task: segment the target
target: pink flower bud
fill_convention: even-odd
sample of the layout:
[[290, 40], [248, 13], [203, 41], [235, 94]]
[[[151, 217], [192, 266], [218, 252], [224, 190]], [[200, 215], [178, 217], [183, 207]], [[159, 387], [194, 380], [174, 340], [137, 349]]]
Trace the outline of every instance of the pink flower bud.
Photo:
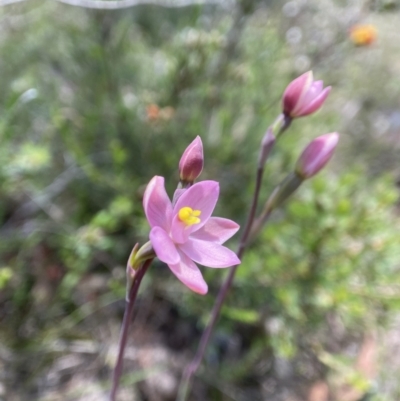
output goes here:
[[333, 155], [339, 139], [339, 133], [330, 133], [318, 137], [311, 142], [305, 149], [298, 160], [296, 166], [296, 173], [304, 179], [308, 179], [318, 173], [326, 165]]
[[193, 183], [198, 177], [201, 174], [204, 164], [203, 147], [201, 139], [198, 135], [188, 147], [187, 147], [182, 156], [179, 163], [179, 168], [180, 178], [182, 182], [189, 183]]
[[309, 71], [292, 81], [287, 87], [283, 95], [283, 111], [286, 116], [293, 118], [305, 116], [314, 113], [322, 106], [332, 87], [323, 88], [323, 81], [314, 81], [312, 71]]

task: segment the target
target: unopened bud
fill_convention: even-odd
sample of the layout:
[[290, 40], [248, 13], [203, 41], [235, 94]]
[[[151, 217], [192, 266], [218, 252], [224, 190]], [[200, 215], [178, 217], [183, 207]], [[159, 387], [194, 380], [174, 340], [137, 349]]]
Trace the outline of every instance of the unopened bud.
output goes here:
[[137, 270], [143, 262], [156, 256], [150, 241], [149, 241], [139, 248], [139, 243], [135, 244], [128, 259], [126, 270], [127, 283], [126, 286], [126, 299], [129, 303], [129, 292], [135, 276]]
[[136, 270], [140, 265], [140, 264], [149, 259], [151, 259], [156, 256], [153, 249], [152, 245], [150, 241], [149, 241], [139, 248], [139, 244], [136, 244], [132, 250], [127, 263], [127, 274], [128, 272], [132, 275], [134, 275]]
[[260, 152], [259, 157], [258, 165], [261, 169], [263, 167], [275, 143], [275, 137], [272, 132], [272, 128], [269, 128], [262, 139]]
[[305, 116], [314, 113], [322, 106], [332, 87], [323, 88], [323, 81], [314, 81], [312, 71], [309, 71], [292, 81], [287, 87], [283, 95], [283, 112], [287, 117], [294, 118]]
[[203, 169], [204, 162], [203, 149], [201, 138], [198, 135], [188, 147], [187, 147], [182, 156], [179, 163], [179, 167], [180, 179], [183, 184], [192, 183], [198, 178], [201, 173]]
[[339, 133], [329, 133], [316, 138], [305, 148], [298, 160], [296, 166], [296, 173], [304, 179], [308, 179], [318, 173], [329, 161], [332, 157], [339, 140]]
[[270, 213], [274, 209], [281, 205], [286, 199], [296, 191], [303, 181], [304, 181], [302, 177], [292, 172], [278, 185], [273, 192], [267, 202], [264, 208], [264, 214]]

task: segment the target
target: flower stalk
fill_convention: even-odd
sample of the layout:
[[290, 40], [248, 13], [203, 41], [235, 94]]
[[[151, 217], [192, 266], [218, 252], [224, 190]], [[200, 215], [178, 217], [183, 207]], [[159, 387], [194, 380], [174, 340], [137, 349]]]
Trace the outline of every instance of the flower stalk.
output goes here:
[[[255, 237], [266, 223], [274, 209], [279, 206], [292, 194], [296, 191], [303, 181], [311, 177], [320, 171], [332, 157], [338, 141], [338, 133], [327, 134], [317, 138], [307, 146], [298, 160], [295, 171], [289, 174], [283, 182], [275, 189], [266, 203], [260, 217], [255, 220], [255, 217], [265, 164], [277, 138], [290, 126], [293, 118], [301, 116], [282, 113], [268, 129], [262, 140], [258, 161], [254, 193], [248, 217], [236, 254], [240, 260], [246, 249], [248, 242]], [[220, 289], [212, 310], [210, 320], [203, 333], [195, 356], [184, 371], [178, 394], [177, 401], [185, 401], [190, 390], [193, 377], [200, 365], [215, 325], [219, 317], [222, 306], [228, 292], [232, 285], [237, 269], [239, 265], [235, 265], [230, 270], [226, 279]], [[308, 84], [306, 91], [310, 90], [313, 98], [316, 90], [318, 96], [324, 97], [318, 99], [318, 107], [314, 105], [314, 109], [307, 114], [316, 111], [321, 105], [329, 92], [330, 88], [320, 96], [322, 85], [319, 80], [316, 89], [310, 89]], [[312, 83], [312, 74], [308, 78]]]
[[192, 380], [202, 361], [214, 327], [219, 318], [222, 306], [228, 292], [232, 285], [238, 266], [250, 240], [254, 238], [265, 224], [274, 209], [282, 204], [304, 181], [319, 172], [332, 157], [338, 141], [338, 134], [334, 133], [319, 137], [309, 144], [300, 157], [293, 172], [275, 189], [266, 203], [260, 216], [255, 219], [265, 165], [277, 139], [291, 124], [293, 119], [314, 113], [322, 106], [330, 91], [330, 87], [324, 88], [322, 81], [314, 81], [311, 71], [296, 79], [286, 88], [282, 102], [282, 112], [266, 132], [261, 142], [256, 172], [255, 187], [247, 219], [236, 254], [222, 244], [235, 234], [239, 227], [234, 221], [218, 217], [211, 217], [219, 196], [219, 184], [215, 181], [207, 181], [195, 182], [203, 170], [204, 161], [203, 146], [199, 136], [185, 150], [179, 163], [180, 181], [171, 202], [166, 192], [163, 177], [155, 176], [149, 183], [144, 193], [143, 204], [145, 214], [151, 228], [149, 236], [150, 241], [141, 247], [135, 245], [128, 260], [127, 269], [127, 303], [122, 324], [118, 355], [113, 377], [113, 382], [109, 400], [115, 401], [123, 368], [123, 357], [126, 345], [135, 302], [140, 284], [153, 259], [157, 257], [168, 266], [174, 275], [191, 290], [200, 294], [207, 293], [208, 287], [196, 263], [213, 268], [231, 268], [219, 291], [211, 313], [210, 320], [204, 331], [194, 358], [184, 371], [178, 394], [177, 401], [185, 401], [190, 392]]
[[[244, 254], [255, 218], [265, 165], [275, 143], [275, 138], [280, 136], [290, 125], [291, 119], [281, 114], [267, 130], [262, 140], [258, 161], [256, 176], [256, 181], [249, 213], [239, 244], [236, 254], [240, 260]], [[178, 392], [177, 401], [185, 401], [189, 393], [193, 377], [200, 365], [203, 358], [212, 333], [220, 314], [223, 303], [233, 282], [239, 264], [229, 268], [229, 272], [219, 291], [211, 313], [210, 319], [203, 333], [196, 353], [193, 359], [184, 370], [180, 385]]]
[[[145, 274], [152, 262], [153, 258], [145, 260], [135, 272], [130, 289], [127, 295], [126, 306], [121, 329], [118, 354], [116, 363], [113, 374], [112, 387], [110, 394], [109, 401], [116, 401], [116, 397], [123, 368], [123, 358], [128, 337], [129, 329], [133, 314], [135, 302], [141, 282]], [[128, 266], [131, 259], [131, 256], [128, 263]]]
[[249, 236], [249, 240], [254, 239], [259, 233], [266, 223], [274, 209], [279, 206], [291, 195], [297, 190], [304, 180], [301, 176], [294, 172], [289, 174], [283, 181], [281, 184], [276, 187], [267, 201], [260, 215], [254, 222], [252, 226], [250, 235]]

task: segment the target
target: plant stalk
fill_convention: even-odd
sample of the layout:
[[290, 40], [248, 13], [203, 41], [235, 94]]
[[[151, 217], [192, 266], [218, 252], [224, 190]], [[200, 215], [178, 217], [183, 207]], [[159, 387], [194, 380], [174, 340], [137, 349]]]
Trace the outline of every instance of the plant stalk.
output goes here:
[[[228, 275], [221, 287], [217, 296], [217, 298], [212, 310], [210, 320], [202, 335], [197, 351], [194, 358], [184, 370], [180, 388], [179, 388], [177, 401], [184, 401], [188, 394], [193, 376], [198, 369], [202, 360], [211, 335], [220, 313], [225, 298], [231, 286], [237, 269], [239, 265], [236, 265], [229, 269]], [[261, 184], [263, 172], [263, 168], [258, 167], [257, 172], [256, 185], [248, 219], [238, 247], [237, 255], [240, 259], [244, 252], [253, 221], [255, 216]]]
[[144, 276], [151, 264], [153, 259], [147, 259], [137, 271], [133, 279], [126, 304], [120, 336], [118, 358], [114, 369], [113, 376], [112, 387], [109, 399], [109, 401], [116, 401], [116, 397], [123, 368], [123, 358], [128, 336], [129, 329], [133, 314], [135, 301], [136, 299], [139, 287]]
[[[186, 367], [183, 373], [177, 397], [177, 401], [185, 401], [189, 393], [194, 375], [198, 369], [202, 361], [213, 330], [219, 317], [222, 306], [228, 292], [231, 286], [239, 264], [229, 269], [228, 275], [221, 287], [219, 291], [211, 313], [211, 316], [207, 326], [203, 333], [196, 353], [192, 361]], [[255, 188], [249, 213], [242, 236], [239, 243], [238, 249], [236, 253], [240, 259], [243, 255], [248, 243], [256, 213], [265, 165], [273, 146], [270, 142], [267, 154], [263, 154], [265, 148], [261, 147], [259, 160], [257, 168]], [[286, 118], [282, 113], [267, 130], [270, 134], [276, 133], [277, 138], [291, 125], [291, 119]], [[270, 213], [264, 220], [265, 223]]]

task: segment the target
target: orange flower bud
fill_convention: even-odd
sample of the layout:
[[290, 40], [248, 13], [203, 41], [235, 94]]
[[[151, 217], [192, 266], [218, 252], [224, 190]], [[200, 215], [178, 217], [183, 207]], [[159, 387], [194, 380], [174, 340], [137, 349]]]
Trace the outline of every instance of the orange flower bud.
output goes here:
[[353, 43], [358, 46], [363, 46], [372, 44], [376, 40], [377, 36], [377, 32], [376, 28], [372, 25], [366, 24], [359, 24], [361, 25], [356, 25], [351, 28], [350, 33], [350, 38]]

